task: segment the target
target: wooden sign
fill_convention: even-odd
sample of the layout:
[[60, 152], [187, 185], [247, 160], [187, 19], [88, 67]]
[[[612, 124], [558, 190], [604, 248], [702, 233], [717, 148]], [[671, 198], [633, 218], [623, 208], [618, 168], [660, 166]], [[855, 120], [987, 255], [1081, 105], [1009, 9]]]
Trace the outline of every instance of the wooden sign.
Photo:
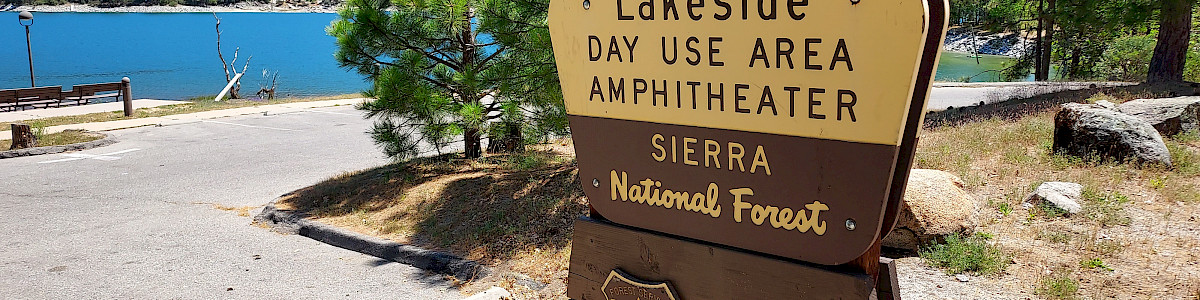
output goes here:
[[601, 290], [607, 300], [678, 300], [668, 283], [662, 282], [658, 283], [643, 281], [635, 278], [617, 269], [613, 269], [609, 274], [601, 288]]
[[554, 0], [550, 8], [550, 29], [585, 192], [596, 212], [611, 222], [824, 265], [844, 264], [861, 256], [892, 226], [908, 170], [946, 24], [945, 0], [903, 1], [859, 0], [821, 1], [795, 0]]

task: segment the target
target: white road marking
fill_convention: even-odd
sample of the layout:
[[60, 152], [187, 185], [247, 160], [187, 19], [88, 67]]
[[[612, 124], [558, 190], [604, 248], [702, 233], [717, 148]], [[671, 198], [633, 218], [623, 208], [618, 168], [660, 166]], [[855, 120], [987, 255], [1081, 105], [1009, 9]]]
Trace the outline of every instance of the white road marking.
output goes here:
[[307, 110], [310, 112], [322, 113], [327, 114], [343, 115], [350, 116], [361, 116], [360, 114], [342, 113], [338, 112], [334, 112], [315, 110]]
[[115, 155], [128, 153], [141, 150], [142, 149], [135, 148], [104, 154], [95, 155], [79, 153], [63, 154], [62, 156], [68, 157], [70, 158], [56, 160], [39, 162], [39, 164], [43, 164], [52, 163], [74, 161], [87, 159], [91, 159], [105, 161], [113, 161], [121, 159], [121, 157], [113, 156]]
[[228, 125], [239, 126], [253, 128], [269, 129], [273, 130], [290, 131], [299, 131], [294, 129], [278, 128], [272, 127], [258, 126], [242, 124], [233, 123], [217, 121], [207, 120], [202, 120], [201, 122], [221, 124]]

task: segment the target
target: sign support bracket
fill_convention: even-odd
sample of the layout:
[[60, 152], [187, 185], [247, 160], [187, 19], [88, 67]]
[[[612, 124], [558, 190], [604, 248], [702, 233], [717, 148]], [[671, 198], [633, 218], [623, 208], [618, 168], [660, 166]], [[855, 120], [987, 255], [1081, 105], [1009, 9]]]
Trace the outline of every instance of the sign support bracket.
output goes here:
[[895, 267], [890, 259], [882, 258], [877, 262], [878, 279], [852, 267], [815, 265], [781, 257], [753, 253], [695, 240], [648, 231], [584, 216], [576, 221], [568, 281], [568, 297], [577, 300], [600, 300], [606, 298], [602, 287], [611, 270], [619, 270], [637, 279], [652, 282], [663, 282], [678, 288], [677, 299], [789, 299], [793, 298], [900, 299]]

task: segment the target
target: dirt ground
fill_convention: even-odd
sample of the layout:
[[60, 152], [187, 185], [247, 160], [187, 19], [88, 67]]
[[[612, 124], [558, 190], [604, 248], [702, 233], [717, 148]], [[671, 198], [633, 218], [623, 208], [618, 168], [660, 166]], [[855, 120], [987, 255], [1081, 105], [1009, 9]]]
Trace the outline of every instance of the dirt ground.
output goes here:
[[[984, 211], [981, 225], [975, 230], [993, 236], [992, 243], [1010, 255], [1013, 263], [1000, 274], [984, 277], [977, 289], [1003, 297], [965, 295], [950, 291], [951, 298], [989, 299], [994, 298], [1025, 297], [1060, 299], [1195, 299], [1200, 295], [1200, 166], [1200, 137], [1196, 133], [1166, 138], [1175, 166], [1170, 168], [1085, 160], [1052, 154], [1050, 148], [1057, 103], [1106, 100], [1118, 103], [1135, 99], [1176, 96], [1170, 89], [1131, 89], [1092, 91], [1088, 94], [1073, 92], [1071, 97], [1048, 98], [1016, 104], [1007, 111], [1002, 107], [975, 108], [985, 113], [969, 117], [948, 113], [939, 117], [923, 133], [917, 156], [917, 167], [945, 170], [961, 177]], [[1038, 184], [1049, 181], [1065, 181], [1083, 184], [1085, 190], [1084, 211], [1078, 215], [1050, 216], [1042, 214], [1038, 208], [1024, 205], [1024, 199]], [[1078, 291], [1063, 294], [1049, 292], [1054, 277], [1073, 282]]]
[[[1103, 99], [1118, 102], [1146, 96], [1170, 95], [1171, 91], [1132, 87], [1119, 90], [1091, 90], [1010, 103], [1007, 108], [990, 106], [932, 113], [917, 152], [916, 167], [944, 170], [961, 176], [982, 210], [978, 231], [991, 236], [990, 243], [1009, 255], [1011, 262], [1000, 274], [956, 277], [932, 267], [915, 254], [888, 254], [897, 258], [902, 296], [910, 299], [1188, 299], [1200, 296], [1200, 135], [1168, 138], [1176, 167], [1167, 168], [1075, 159], [1050, 153], [1054, 114], [1059, 103]], [[280, 206], [310, 212], [316, 220], [367, 234], [445, 251], [489, 264], [495, 272], [486, 278], [460, 279], [467, 295], [496, 285], [512, 291], [518, 299], [564, 299], [573, 219], [587, 212], [587, 199], [581, 194], [571, 142], [563, 139], [523, 154], [495, 155], [473, 160], [443, 156], [345, 174], [280, 199]], [[1037, 207], [1023, 206], [1025, 197], [1040, 183], [1049, 181], [1071, 181], [1085, 185], [1084, 212], [1074, 215], [1047, 215]]]

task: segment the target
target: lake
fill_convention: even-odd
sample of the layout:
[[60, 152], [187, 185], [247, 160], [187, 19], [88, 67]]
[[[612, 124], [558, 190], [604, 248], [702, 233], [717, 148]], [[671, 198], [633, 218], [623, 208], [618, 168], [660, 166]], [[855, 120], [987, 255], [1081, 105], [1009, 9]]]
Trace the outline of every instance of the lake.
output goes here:
[[[1007, 56], [987, 55], [981, 55], [978, 60], [968, 53], [952, 52], [943, 52], [939, 64], [935, 80], [938, 81], [950, 81], [959, 82], [966, 77], [971, 77], [971, 82], [986, 82], [999, 81], [999, 72], [992, 72], [982, 73], [989, 70], [999, 70], [1006, 67], [1015, 60]], [[1026, 80], [1032, 80], [1032, 75]]]
[[[67, 87], [78, 84], [120, 81], [121, 77], [130, 76], [135, 98], [180, 99], [217, 94], [225, 85], [224, 71], [216, 54], [214, 19], [211, 13], [35, 13], [35, 22], [31, 27], [36, 80], [39, 86], [61, 85]], [[222, 43], [227, 61], [231, 59], [235, 47], [241, 48], [237, 67], [249, 56], [253, 56], [243, 81], [242, 94], [250, 97], [263, 81], [262, 69], [279, 73], [279, 94], [297, 96], [342, 94], [359, 92], [369, 87], [361, 75], [339, 68], [333, 57], [336, 48], [335, 39], [325, 34], [324, 28], [337, 18], [335, 14], [284, 13], [217, 13], [222, 20]], [[17, 12], [0, 12], [0, 85], [0, 89], [28, 87], [29, 79], [24, 30], [17, 22]], [[943, 53], [936, 81], [956, 81], [962, 77], [975, 75], [990, 68], [995, 69], [1011, 58], [999, 56], [984, 56], [980, 65], [964, 53]], [[994, 76], [982, 75], [972, 81], [995, 80]]]
[[[35, 13], [34, 23], [31, 27], [35, 73], [38, 86], [57, 85], [69, 86], [77, 84], [119, 81], [124, 75], [131, 78], [134, 96], [138, 98], [185, 99], [202, 95], [215, 95], [225, 86], [225, 77], [216, 48], [215, 21], [211, 13]], [[279, 74], [279, 90], [282, 95], [322, 95], [354, 93], [369, 87], [360, 75], [340, 69], [332, 56], [336, 48], [335, 39], [325, 34], [324, 28], [338, 16], [331, 14], [280, 13], [218, 13], [221, 18], [222, 42], [226, 60], [231, 60], [235, 48], [240, 47], [238, 69], [247, 57], [253, 56], [242, 84], [242, 94], [252, 94], [259, 89], [263, 68]], [[0, 16], [0, 54], [0, 88], [28, 87], [29, 79], [24, 30], [17, 22], [17, 12], [3, 12]]]

